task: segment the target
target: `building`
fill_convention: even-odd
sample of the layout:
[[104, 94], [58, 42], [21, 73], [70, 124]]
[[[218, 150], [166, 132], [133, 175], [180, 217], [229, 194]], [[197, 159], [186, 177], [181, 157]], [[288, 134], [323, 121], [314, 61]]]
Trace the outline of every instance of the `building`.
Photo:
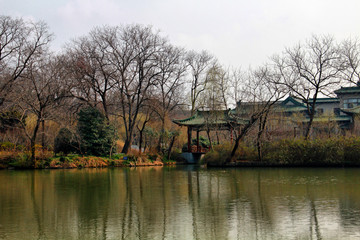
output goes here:
[[[355, 119], [360, 112], [360, 86], [355, 86], [353, 87], [343, 87], [333, 92], [338, 96], [333, 98], [318, 98], [316, 102], [316, 106], [315, 113], [314, 122], [323, 122], [325, 121], [336, 122], [340, 128], [345, 130], [352, 129], [354, 126]], [[292, 96], [290, 96], [283, 101], [279, 103], [277, 111], [279, 112], [283, 112], [285, 116], [289, 117], [296, 113], [300, 113], [304, 115], [305, 119], [302, 121], [304, 122], [308, 121], [307, 106], [302, 100]]]
[[[331, 98], [318, 98], [316, 104], [315, 115], [313, 121], [313, 135], [326, 133], [330, 136], [332, 133], [339, 134], [339, 131], [343, 132], [354, 129], [356, 117], [360, 115], [360, 85], [352, 87], [342, 87], [334, 92], [337, 97]], [[189, 152], [201, 152], [199, 145], [199, 132], [204, 131], [208, 132], [215, 129], [229, 131], [231, 140], [233, 137], [233, 131], [236, 131], [249, 122], [249, 118], [252, 111], [256, 111], [256, 107], [261, 107], [261, 103], [242, 102], [238, 102], [236, 108], [232, 110], [204, 111], [198, 111], [191, 117], [172, 121], [179, 126], [184, 126], [188, 128], [188, 148]], [[294, 96], [288, 96], [285, 100], [277, 102], [274, 107], [270, 117], [268, 118], [267, 133], [275, 138], [280, 137], [299, 136], [303, 135], [306, 128], [306, 124], [309, 122], [308, 107], [304, 101]], [[196, 131], [197, 146], [191, 146], [192, 131]]]

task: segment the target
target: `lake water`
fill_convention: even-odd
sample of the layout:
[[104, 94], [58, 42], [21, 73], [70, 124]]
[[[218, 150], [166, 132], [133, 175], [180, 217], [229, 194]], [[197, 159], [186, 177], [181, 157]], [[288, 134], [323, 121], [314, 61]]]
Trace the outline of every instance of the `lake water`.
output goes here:
[[191, 166], [180, 166], [176, 167], [162, 167], [99, 169], [0, 171], [0, 239], [166, 239], [344, 239], [360, 239], [360, 169], [324, 169], [320, 168], [264, 169], [260, 168], [230, 169], [204, 169]]

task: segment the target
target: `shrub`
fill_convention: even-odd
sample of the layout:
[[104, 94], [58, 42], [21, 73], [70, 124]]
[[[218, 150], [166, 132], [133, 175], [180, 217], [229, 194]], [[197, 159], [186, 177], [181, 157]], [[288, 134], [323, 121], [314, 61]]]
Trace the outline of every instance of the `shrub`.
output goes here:
[[18, 168], [30, 168], [32, 164], [31, 165], [30, 156], [30, 152], [21, 152], [23, 153], [18, 153], [15, 158], [14, 157], [10, 163], [9, 161], [9, 166], [15, 167]]
[[[209, 148], [210, 144], [210, 141], [206, 138], [205, 138], [202, 136], [200, 136], [199, 139], [199, 145], [203, 148]], [[182, 152], [187, 152], [188, 150], [188, 145], [186, 142], [182, 147]], [[193, 138], [191, 142], [192, 145], [197, 145], [197, 139], [195, 138]]]
[[176, 162], [186, 162], [186, 160], [183, 156], [182, 158], [181, 152], [182, 153], [180, 149], [175, 149], [171, 152], [170, 159], [171, 160], [172, 160]]
[[344, 142], [344, 163], [351, 164], [360, 164], [360, 139], [358, 138], [349, 138], [348, 141]]
[[126, 155], [123, 153], [115, 153], [117, 154], [113, 154], [111, 157], [111, 159], [117, 160], [122, 159], [124, 159], [122, 158]]
[[353, 140], [340, 138], [335, 138], [333, 139], [328, 139], [306, 140], [302, 139], [292, 140], [282, 140], [270, 143], [264, 144], [264, 161], [271, 164], [282, 165], [293, 165], [316, 166], [326, 165], [326, 166], [343, 164], [347, 157], [343, 155], [348, 151], [349, 154], [353, 153], [354, 149], [346, 150], [346, 146], [350, 144]]
[[[223, 144], [215, 145], [211, 151], [205, 154], [204, 158], [201, 160], [205, 163], [212, 163], [223, 164], [230, 157], [233, 147], [233, 145], [229, 143], [225, 144]], [[243, 143], [244, 142], [240, 143], [238, 148], [235, 154], [235, 159], [238, 160], [254, 160], [256, 156], [256, 155], [255, 151], [251, 148], [247, 146]]]
[[55, 139], [54, 144], [54, 151], [55, 153], [59, 153], [61, 152], [65, 154], [68, 154], [72, 152], [76, 152], [76, 149], [74, 148], [75, 142], [73, 141], [74, 137], [72, 133], [69, 129], [65, 128], [61, 128]]
[[15, 149], [16, 147], [14, 146], [16, 145], [10, 142], [2, 142], [0, 146], [2, 151], [10, 151]]
[[201, 163], [206, 163], [221, 164], [225, 163], [226, 159], [226, 157], [222, 155], [217, 151], [213, 150], [205, 154], [205, 156], [201, 159]]

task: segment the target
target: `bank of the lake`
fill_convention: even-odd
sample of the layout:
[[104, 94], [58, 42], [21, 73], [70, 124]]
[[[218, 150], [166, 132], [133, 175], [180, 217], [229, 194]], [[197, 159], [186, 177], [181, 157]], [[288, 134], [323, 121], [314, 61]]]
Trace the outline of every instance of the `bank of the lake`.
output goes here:
[[[360, 138], [356, 137], [341, 138], [333, 138], [309, 140], [299, 139], [289, 139], [274, 141], [263, 142], [261, 146], [261, 154], [259, 157], [259, 152], [257, 148], [248, 145], [244, 142], [240, 144], [235, 156], [232, 161], [228, 161], [232, 148], [232, 144], [215, 145], [212, 150], [204, 155], [199, 163], [211, 167], [360, 167]], [[171, 159], [167, 160], [163, 155], [146, 153], [138, 154], [114, 154], [110, 157], [84, 156], [76, 154], [60, 155], [55, 155], [50, 151], [39, 150], [36, 154], [37, 158], [34, 166], [29, 165], [30, 159], [30, 153], [25, 151], [0, 151], [0, 168], [4, 169], [9, 168], [34, 168], [38, 169], [57, 168], [93, 168], [116, 167], [155, 166], [159, 166], [179, 164], [184, 164], [185, 159], [182, 158], [178, 151], [171, 154]]]
[[95, 168], [118, 167], [130, 167], [153, 166], [159, 166], [172, 165], [182, 163], [171, 160], [167, 160], [156, 154], [139, 154], [135, 155], [131, 154], [127, 155], [123, 154], [115, 154], [110, 157], [88, 156], [84, 156], [76, 154], [72, 154], [56, 156], [52, 151], [38, 151], [36, 160], [35, 161], [35, 166], [30, 165], [30, 153], [23, 151], [19, 152], [15, 151], [0, 151], [0, 169], [29, 169], [33, 168], [38, 169], [61, 169], [84, 168]]

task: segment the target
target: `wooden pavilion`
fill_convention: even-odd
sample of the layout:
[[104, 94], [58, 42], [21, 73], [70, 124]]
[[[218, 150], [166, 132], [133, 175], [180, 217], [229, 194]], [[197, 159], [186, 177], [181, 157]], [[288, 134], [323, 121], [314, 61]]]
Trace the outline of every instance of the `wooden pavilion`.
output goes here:
[[[241, 119], [237, 117], [234, 110], [227, 110], [205, 111], [197, 110], [195, 114], [188, 118], [177, 120], [173, 120], [174, 123], [180, 126], [187, 126], [188, 144], [188, 152], [193, 153], [205, 153], [210, 149], [205, 149], [200, 146], [199, 138], [199, 134], [201, 131], [205, 131], [209, 134], [210, 130], [230, 130], [230, 136], [232, 141], [233, 137], [233, 131], [248, 123], [248, 120]], [[196, 131], [196, 146], [191, 147], [192, 137], [192, 131]]]

